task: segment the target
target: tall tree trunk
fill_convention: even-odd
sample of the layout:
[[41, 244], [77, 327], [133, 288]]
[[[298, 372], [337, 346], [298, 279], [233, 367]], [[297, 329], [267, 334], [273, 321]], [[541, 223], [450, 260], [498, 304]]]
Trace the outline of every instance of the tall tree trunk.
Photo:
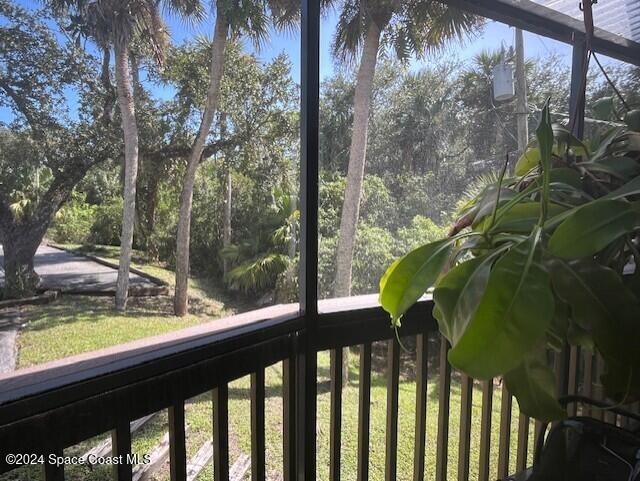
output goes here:
[[[334, 292], [335, 297], [345, 297], [351, 294], [351, 286], [353, 257], [364, 175], [366, 154], [369, 115], [371, 102], [373, 83], [380, 40], [381, 30], [375, 22], [371, 21], [365, 37], [361, 60], [358, 72], [354, 96], [354, 113], [350, 153], [344, 199], [342, 210], [336, 259], [337, 265]], [[343, 349], [343, 383], [347, 385], [349, 378], [349, 347]]]
[[221, 79], [223, 72], [225, 50], [229, 26], [222, 2], [218, 2], [217, 15], [213, 40], [211, 61], [209, 75], [209, 84], [206, 102], [200, 127], [189, 158], [181, 192], [176, 251], [176, 273], [174, 307], [175, 316], [185, 316], [188, 311], [188, 288], [190, 229], [193, 194], [196, 173], [218, 104]]
[[124, 139], [125, 169], [123, 195], [124, 201], [120, 256], [116, 290], [116, 297], [115, 301], [116, 309], [122, 311], [126, 309], [129, 283], [129, 275], [136, 211], [135, 207], [138, 164], [138, 134], [136, 121], [133, 89], [129, 69], [128, 41], [116, 41], [115, 46], [115, 65], [118, 103], [122, 119], [122, 126]]
[[32, 229], [30, 226], [22, 227], [13, 228], [9, 234], [3, 237], [3, 247], [5, 283], [3, 297], [8, 299], [29, 297], [35, 295], [39, 282], [39, 278], [34, 269], [34, 258], [36, 251], [42, 240], [43, 234], [40, 229]]
[[354, 246], [358, 219], [364, 174], [367, 142], [368, 124], [373, 84], [381, 31], [379, 27], [372, 20], [365, 36], [361, 60], [357, 76], [354, 98], [354, 113], [350, 153], [344, 200], [342, 210], [337, 251], [337, 265], [334, 292], [335, 297], [345, 297], [350, 295]]

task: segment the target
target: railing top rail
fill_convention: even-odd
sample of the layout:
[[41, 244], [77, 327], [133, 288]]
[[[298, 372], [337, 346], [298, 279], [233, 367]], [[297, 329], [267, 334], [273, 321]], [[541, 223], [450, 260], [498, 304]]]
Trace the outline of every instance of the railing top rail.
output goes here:
[[[198, 363], [285, 336], [304, 330], [304, 319], [300, 316], [298, 303], [259, 309], [185, 329], [63, 359], [0, 376], [0, 426], [107, 392], [131, 386], [140, 381], [180, 370], [185, 372]], [[379, 305], [377, 295], [370, 295], [319, 301], [319, 313], [317, 349], [325, 349], [391, 338], [394, 334], [390, 327], [388, 315]], [[401, 334], [406, 335], [432, 330], [436, 327], [431, 315], [431, 300], [426, 295], [404, 318]]]
[[[217, 320], [188, 328], [58, 360], [0, 376], [0, 425], [10, 420], [5, 417], [7, 407], [27, 398], [40, 398], [38, 411], [51, 409], [82, 397], [86, 397], [171, 370], [179, 369], [208, 358], [253, 345], [278, 336], [289, 334], [302, 328], [298, 304], [272, 306]], [[52, 391], [58, 392], [55, 396], [43, 396]], [[32, 409], [21, 414], [32, 415]], [[60, 393], [62, 389], [67, 389], [64, 396]]]

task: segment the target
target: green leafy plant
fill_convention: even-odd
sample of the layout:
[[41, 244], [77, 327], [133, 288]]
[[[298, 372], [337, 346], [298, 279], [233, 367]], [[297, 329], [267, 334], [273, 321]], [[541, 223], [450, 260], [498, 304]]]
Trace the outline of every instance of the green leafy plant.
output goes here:
[[542, 111], [535, 138], [515, 166], [514, 176], [506, 176], [506, 164], [495, 182], [490, 183], [466, 203], [448, 237], [423, 245], [395, 261], [380, 280], [380, 303], [391, 315], [393, 327], [399, 327], [402, 316], [432, 286], [435, 316], [441, 332], [450, 342], [449, 360], [452, 365], [478, 380], [502, 376], [510, 392], [515, 395], [523, 412], [540, 420], [554, 420], [566, 415], [556, 398], [554, 374], [547, 364], [548, 349], [561, 350], [567, 343], [596, 351], [603, 357], [606, 366], [602, 381], [609, 398], [621, 403], [636, 401], [640, 395], [640, 277], [632, 266], [640, 264], [640, 135], [635, 124], [613, 126], [596, 142], [583, 142], [559, 125], [552, 124], [548, 100]]

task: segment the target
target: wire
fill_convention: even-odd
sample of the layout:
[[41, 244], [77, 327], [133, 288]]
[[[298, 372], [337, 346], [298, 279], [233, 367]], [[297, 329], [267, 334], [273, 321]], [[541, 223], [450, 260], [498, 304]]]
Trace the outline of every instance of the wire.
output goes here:
[[626, 110], [630, 112], [630, 108], [619, 91], [614, 84], [610, 78], [594, 52], [591, 53], [593, 57], [608, 83], [614, 91], [617, 96], [620, 100]]

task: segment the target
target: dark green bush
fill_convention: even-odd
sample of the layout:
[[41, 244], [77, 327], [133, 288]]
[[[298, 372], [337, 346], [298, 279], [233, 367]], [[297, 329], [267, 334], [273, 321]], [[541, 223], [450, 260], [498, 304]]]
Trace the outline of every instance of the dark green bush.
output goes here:
[[96, 208], [94, 220], [91, 226], [88, 241], [93, 244], [110, 245], [120, 245], [120, 238], [122, 222], [122, 213], [123, 203], [121, 198], [116, 197]]

